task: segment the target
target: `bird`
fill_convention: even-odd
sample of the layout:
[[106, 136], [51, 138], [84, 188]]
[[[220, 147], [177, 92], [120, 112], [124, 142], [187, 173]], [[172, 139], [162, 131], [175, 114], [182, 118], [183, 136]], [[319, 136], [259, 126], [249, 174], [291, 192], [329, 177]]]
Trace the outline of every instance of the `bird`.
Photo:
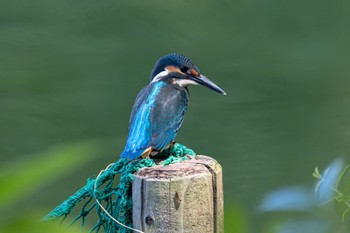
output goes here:
[[177, 134], [183, 122], [189, 101], [189, 94], [188, 85], [201, 85], [226, 96], [226, 92], [202, 74], [199, 69], [189, 58], [177, 53], [170, 53], [160, 58], [156, 63], [150, 75], [150, 83], [141, 90], [137, 96], [132, 108], [129, 123], [128, 135], [125, 148], [119, 157], [130, 160], [141, 158], [149, 158], [156, 155], [166, 149], [170, 148], [174, 145]]

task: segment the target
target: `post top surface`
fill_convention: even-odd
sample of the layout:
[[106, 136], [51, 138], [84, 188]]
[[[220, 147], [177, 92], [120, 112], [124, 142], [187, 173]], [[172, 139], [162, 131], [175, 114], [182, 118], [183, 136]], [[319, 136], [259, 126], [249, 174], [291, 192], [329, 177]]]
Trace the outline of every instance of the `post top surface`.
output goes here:
[[185, 160], [181, 162], [174, 164], [166, 165], [168, 166], [158, 165], [153, 167], [149, 167], [141, 169], [133, 175], [140, 178], [155, 179], [167, 179], [172, 178], [170, 179], [192, 176], [205, 175], [209, 175], [211, 174], [208, 167], [212, 169], [217, 166], [221, 166], [213, 159], [207, 156], [198, 155], [194, 158], [189, 160]]

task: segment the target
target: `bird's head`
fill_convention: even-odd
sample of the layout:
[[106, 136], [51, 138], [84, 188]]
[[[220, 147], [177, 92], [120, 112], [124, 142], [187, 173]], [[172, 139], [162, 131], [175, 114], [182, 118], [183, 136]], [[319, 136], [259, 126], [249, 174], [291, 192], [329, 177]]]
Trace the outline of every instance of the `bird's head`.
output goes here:
[[218, 86], [210, 80], [200, 73], [199, 68], [194, 64], [193, 64], [191, 60], [184, 56], [176, 53], [172, 53], [164, 56], [157, 61], [152, 71], [150, 79], [151, 82], [156, 82], [163, 79], [168, 78], [172, 78], [173, 83], [177, 84], [183, 87], [186, 87], [191, 84], [197, 85], [199, 84], [207, 87], [219, 93], [226, 95], [226, 93]]

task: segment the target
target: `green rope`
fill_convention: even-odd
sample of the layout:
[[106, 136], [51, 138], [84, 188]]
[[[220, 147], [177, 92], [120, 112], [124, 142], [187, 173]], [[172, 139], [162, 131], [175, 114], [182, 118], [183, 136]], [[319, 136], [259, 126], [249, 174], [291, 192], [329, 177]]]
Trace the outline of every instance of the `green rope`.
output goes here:
[[[120, 222], [128, 226], [132, 227], [132, 209], [131, 186], [133, 178], [133, 174], [142, 168], [155, 166], [156, 164], [153, 159], [144, 159], [132, 161], [125, 159], [121, 159], [107, 168], [97, 179], [88, 179], [86, 185], [71, 196], [53, 210], [47, 215], [43, 217], [43, 221], [53, 221], [63, 217], [62, 222], [66, 218], [77, 204], [84, 200], [85, 202], [79, 214], [70, 224], [71, 225], [80, 219], [83, 227], [85, 222], [85, 218], [94, 208], [99, 218], [98, 222], [93, 226], [89, 232], [99, 232], [102, 227], [106, 233], [116, 232], [123, 233], [130, 233], [130, 230], [119, 225], [112, 219], [92, 200], [96, 199], [104, 203], [104, 206], [108, 213], [109, 213]], [[166, 159], [160, 164], [165, 165], [173, 164], [188, 159], [187, 155], [195, 156], [195, 152], [183, 145], [176, 143], [171, 150], [169, 149], [162, 152], [158, 156]], [[120, 174], [120, 181], [118, 186], [114, 188], [113, 184], [114, 178], [118, 174]], [[99, 191], [94, 189], [96, 182], [96, 187], [100, 187]]]

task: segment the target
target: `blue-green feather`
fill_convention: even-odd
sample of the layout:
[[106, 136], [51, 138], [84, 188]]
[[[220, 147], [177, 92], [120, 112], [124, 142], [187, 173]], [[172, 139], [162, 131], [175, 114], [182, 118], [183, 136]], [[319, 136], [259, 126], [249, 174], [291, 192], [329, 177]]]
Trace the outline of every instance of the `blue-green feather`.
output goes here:
[[188, 97], [187, 89], [173, 85], [167, 80], [150, 83], [148, 86], [144, 87], [138, 95], [134, 104], [129, 123], [129, 133], [125, 149], [124, 150], [121, 155], [122, 158], [134, 159], [140, 156], [147, 148], [151, 147], [157, 150], [164, 150], [170, 142], [174, 140], [183, 121], [184, 115], [187, 109]]

